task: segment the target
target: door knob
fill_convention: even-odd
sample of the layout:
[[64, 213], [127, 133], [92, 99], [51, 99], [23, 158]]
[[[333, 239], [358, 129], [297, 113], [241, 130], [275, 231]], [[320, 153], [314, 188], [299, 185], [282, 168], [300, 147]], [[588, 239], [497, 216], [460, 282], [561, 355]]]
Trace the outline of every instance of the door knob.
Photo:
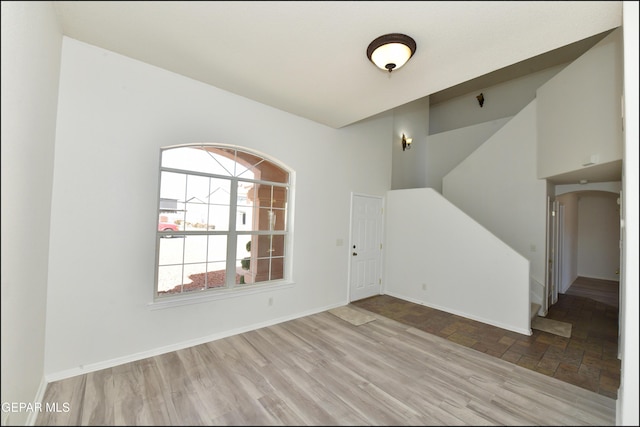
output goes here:
[[354, 251], [352, 255], [354, 256], [357, 256], [357, 253], [355, 252]]

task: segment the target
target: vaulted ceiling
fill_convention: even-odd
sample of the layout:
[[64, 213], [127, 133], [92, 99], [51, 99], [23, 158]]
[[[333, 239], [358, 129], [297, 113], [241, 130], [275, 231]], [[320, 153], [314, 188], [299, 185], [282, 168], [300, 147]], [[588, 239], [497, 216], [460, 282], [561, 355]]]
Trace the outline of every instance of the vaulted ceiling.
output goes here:
[[[67, 36], [165, 69], [334, 128], [339, 128], [427, 96], [441, 100], [470, 85], [491, 82], [491, 78], [505, 78], [510, 72], [523, 73], [574, 59], [593, 43], [586, 39], [620, 26], [622, 21], [622, 1], [486, 1], [294, 1], [81, 1], [55, 1], [55, 6], [63, 33]], [[366, 56], [366, 47], [375, 37], [394, 32], [409, 34], [417, 43], [416, 53], [405, 66], [390, 74], [375, 67]]]

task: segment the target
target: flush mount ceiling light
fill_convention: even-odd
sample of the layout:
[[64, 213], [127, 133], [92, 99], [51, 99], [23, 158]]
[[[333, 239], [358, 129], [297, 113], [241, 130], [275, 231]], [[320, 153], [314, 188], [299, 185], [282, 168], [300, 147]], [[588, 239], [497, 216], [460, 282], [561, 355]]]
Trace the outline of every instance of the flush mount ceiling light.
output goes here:
[[400, 68], [412, 57], [416, 50], [416, 42], [410, 37], [406, 35], [398, 33], [392, 33], [378, 37], [370, 43], [367, 49], [367, 57], [378, 67], [383, 70], [387, 70], [391, 72]]

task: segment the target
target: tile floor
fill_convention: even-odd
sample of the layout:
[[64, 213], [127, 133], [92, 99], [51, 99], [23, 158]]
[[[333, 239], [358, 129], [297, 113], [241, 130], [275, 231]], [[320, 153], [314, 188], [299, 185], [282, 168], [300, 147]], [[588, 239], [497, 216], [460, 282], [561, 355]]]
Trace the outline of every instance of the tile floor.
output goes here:
[[501, 359], [615, 399], [620, 383], [620, 372], [621, 364], [618, 358], [618, 308], [586, 297], [560, 293], [558, 302], [551, 307], [546, 318], [572, 323], [572, 335], [567, 338], [536, 330], [529, 336], [506, 330], [386, 295], [381, 295], [353, 302], [355, 306], [393, 319]]

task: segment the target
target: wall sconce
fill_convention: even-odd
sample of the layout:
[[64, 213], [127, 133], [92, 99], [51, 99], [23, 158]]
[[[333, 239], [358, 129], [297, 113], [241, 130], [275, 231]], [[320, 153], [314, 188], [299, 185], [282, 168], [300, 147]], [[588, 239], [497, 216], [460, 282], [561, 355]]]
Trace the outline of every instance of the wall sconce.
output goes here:
[[411, 148], [412, 138], [406, 138], [404, 134], [402, 136], [402, 147], [403, 151], [404, 151]]
[[414, 39], [404, 34], [396, 33], [392, 33], [381, 36], [372, 41], [367, 48], [367, 56], [371, 62], [375, 64], [377, 67], [390, 73], [400, 68], [412, 57], [416, 50], [416, 43]]

